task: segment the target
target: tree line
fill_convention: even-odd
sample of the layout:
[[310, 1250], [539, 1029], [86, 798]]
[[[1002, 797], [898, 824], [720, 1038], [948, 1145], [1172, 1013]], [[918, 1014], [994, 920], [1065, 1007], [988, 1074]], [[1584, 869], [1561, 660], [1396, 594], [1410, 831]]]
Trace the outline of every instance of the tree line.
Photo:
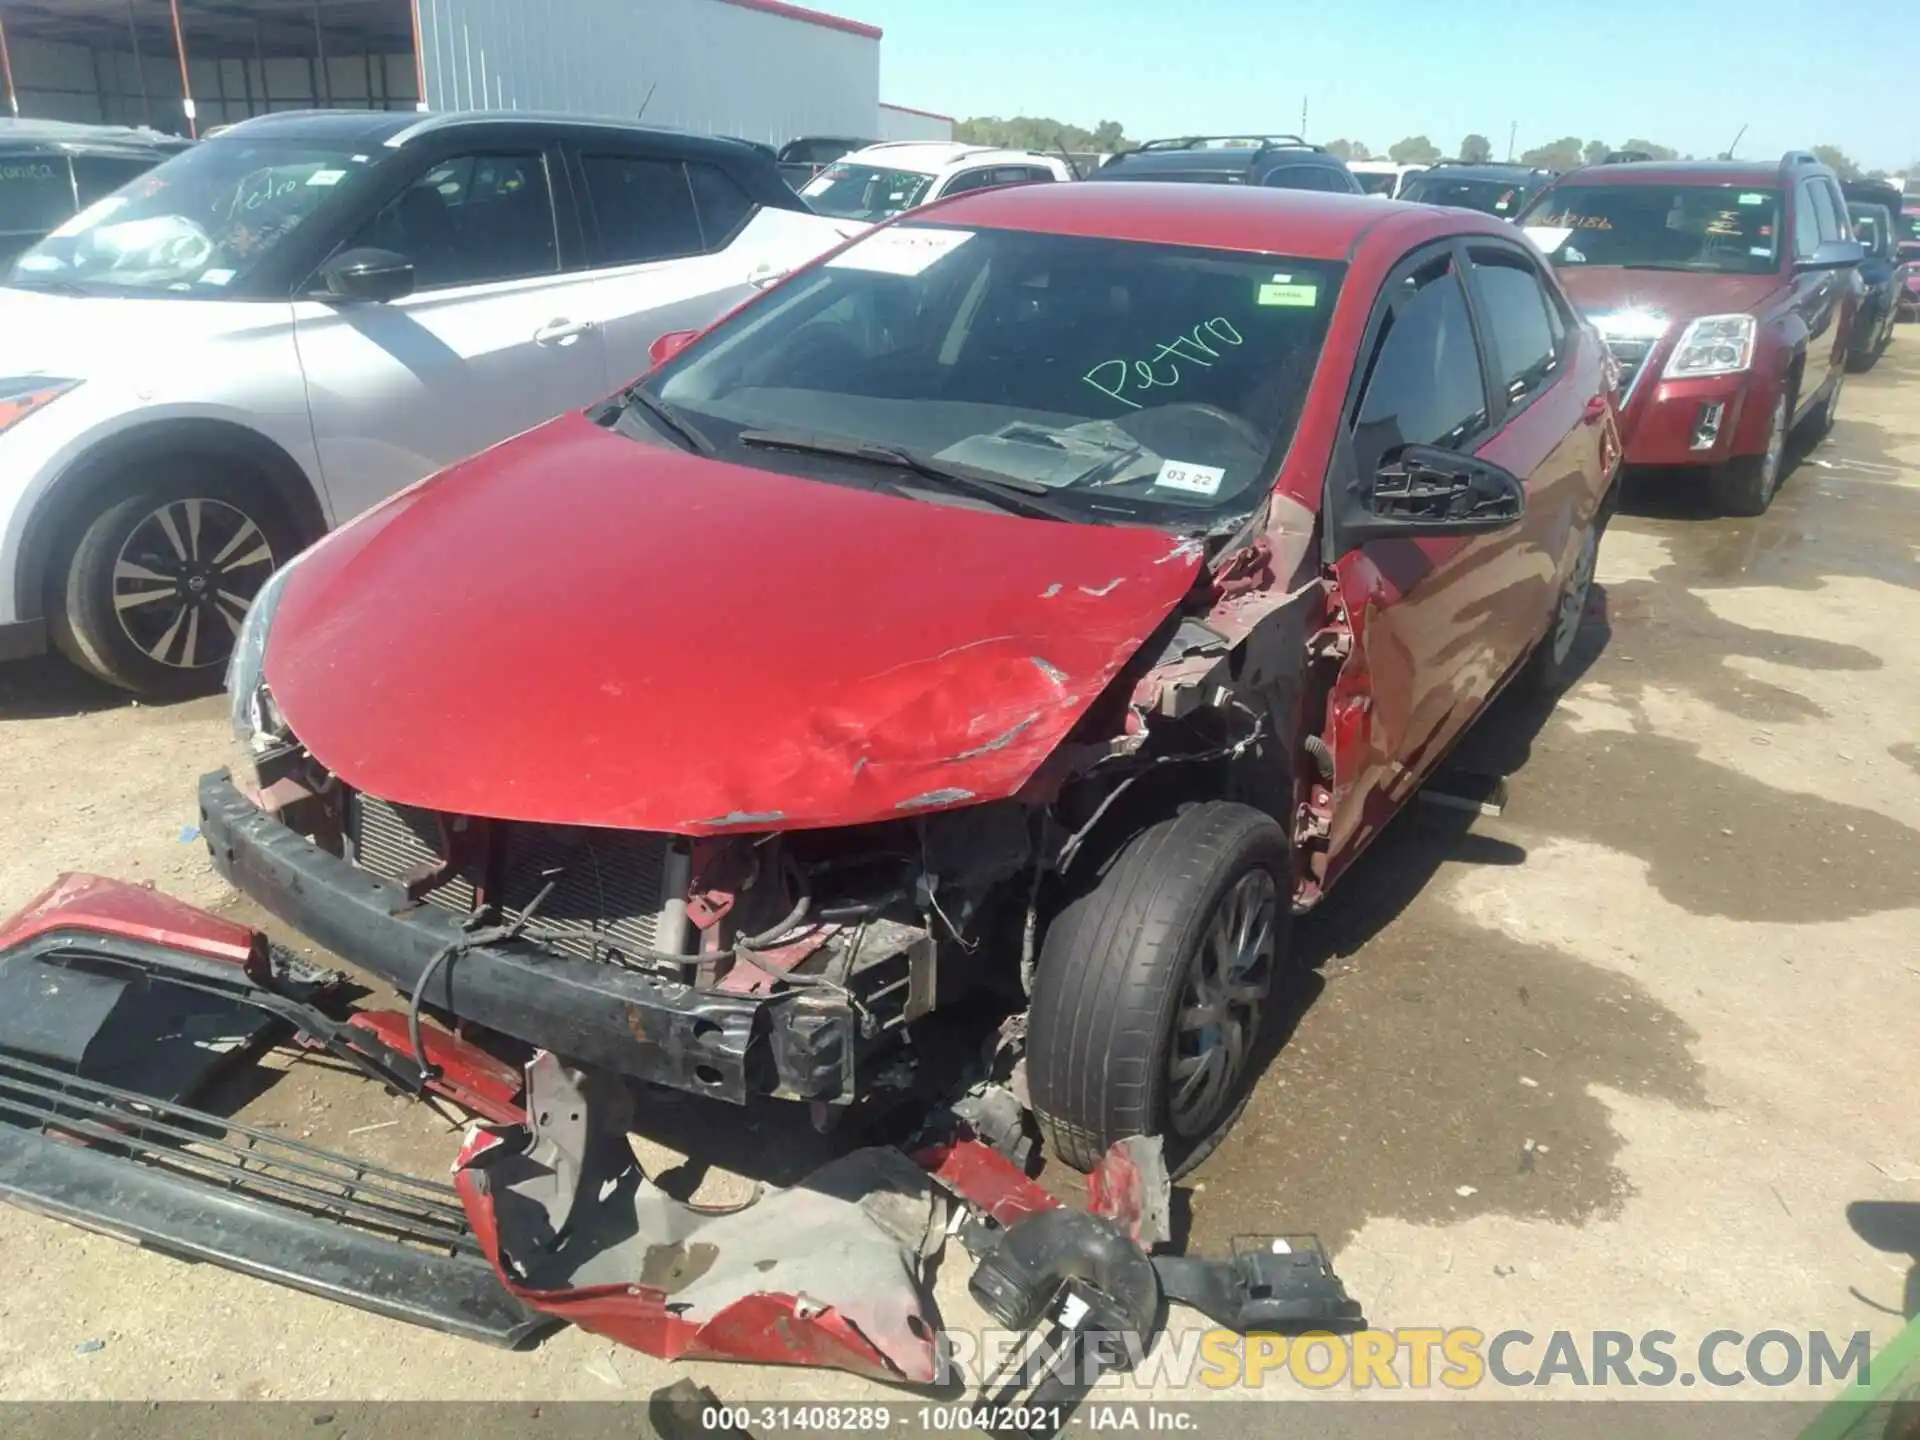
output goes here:
[[[956, 123], [954, 137], [962, 142], [1049, 153], [1056, 151], [1113, 153], [1133, 146], [1120, 121], [1102, 120], [1091, 130], [1049, 118], [1021, 116], [1006, 119], [992, 116], [970, 118]], [[1469, 164], [1492, 163], [1497, 158], [1490, 138], [1474, 132], [1464, 137], [1454, 155], [1448, 156], [1424, 134], [1405, 137], [1379, 153], [1360, 141], [1341, 138], [1326, 143], [1328, 151], [1344, 161], [1388, 160], [1401, 164], [1432, 164], [1447, 159]], [[1584, 141], [1576, 136], [1567, 136], [1526, 149], [1515, 158], [1523, 165], [1564, 171], [1599, 162], [1615, 150], [1642, 152], [1657, 160], [1727, 157], [1696, 157], [1642, 138], [1630, 138], [1617, 147], [1599, 139]], [[1812, 152], [1844, 179], [1886, 178], [1887, 171], [1867, 171], [1835, 145], [1812, 146]], [[1920, 171], [1920, 161], [1909, 172]]]

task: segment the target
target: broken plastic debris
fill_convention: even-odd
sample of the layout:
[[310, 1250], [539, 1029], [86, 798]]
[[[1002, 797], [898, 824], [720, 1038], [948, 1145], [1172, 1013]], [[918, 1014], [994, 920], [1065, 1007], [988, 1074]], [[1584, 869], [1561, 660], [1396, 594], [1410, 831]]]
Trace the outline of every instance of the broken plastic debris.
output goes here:
[[1530, 1088], [1538, 1088], [1539, 1082], [1533, 1078], [1522, 1074], [1519, 1078], [1519, 1083], [1524, 1086]]
[[1456, 1187], [1455, 1194], [1461, 1198], [1469, 1198], [1477, 1193], [1476, 1187], [1464, 1184]]

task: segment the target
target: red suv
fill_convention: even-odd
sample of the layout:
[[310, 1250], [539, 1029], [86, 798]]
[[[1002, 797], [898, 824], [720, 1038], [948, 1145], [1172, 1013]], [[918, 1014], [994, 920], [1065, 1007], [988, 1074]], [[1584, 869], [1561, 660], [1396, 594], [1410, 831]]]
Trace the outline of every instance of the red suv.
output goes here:
[[1809, 440], [1825, 434], [1837, 412], [1853, 319], [1864, 289], [1855, 269], [1865, 253], [1852, 237], [1845, 201], [1834, 173], [1809, 154], [1790, 151], [1777, 165], [1736, 162], [1631, 162], [1586, 167], [1565, 176], [1531, 202], [1520, 221], [1552, 260], [1564, 285], [1605, 335], [1621, 368], [1620, 412], [1630, 465], [1708, 467], [1715, 497], [1724, 509], [1749, 516], [1764, 512], [1779, 485], [1788, 435], [1798, 427]]
[[1510, 678], [1552, 689], [1570, 675], [1618, 454], [1605, 347], [1516, 229], [1472, 212], [1267, 188], [1144, 184], [1021, 186], [937, 201], [801, 270], [699, 336], [662, 336], [656, 369], [609, 403], [524, 433], [394, 497], [279, 570], [249, 611], [229, 678], [241, 763], [201, 782], [202, 827], [221, 873], [313, 938], [427, 1006], [607, 1070], [734, 1102], [767, 1093], [832, 1108], [904, 1083], [930, 1015], [971, 992], [1012, 1019], [1001, 1033], [1060, 1156], [1085, 1168], [1123, 1135], [1165, 1134], [1176, 1171], [1194, 1162], [1237, 1111], [1270, 1033], [1294, 909], [1316, 902]]

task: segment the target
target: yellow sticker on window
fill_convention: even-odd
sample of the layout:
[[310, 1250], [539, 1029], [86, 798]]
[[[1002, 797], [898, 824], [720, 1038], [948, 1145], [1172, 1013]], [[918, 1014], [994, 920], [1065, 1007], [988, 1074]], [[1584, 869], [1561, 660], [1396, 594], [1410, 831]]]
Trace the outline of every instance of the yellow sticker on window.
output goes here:
[[1256, 302], [1262, 306], [1314, 307], [1317, 303], [1318, 287], [1312, 284], [1289, 284], [1268, 282], [1260, 285]]

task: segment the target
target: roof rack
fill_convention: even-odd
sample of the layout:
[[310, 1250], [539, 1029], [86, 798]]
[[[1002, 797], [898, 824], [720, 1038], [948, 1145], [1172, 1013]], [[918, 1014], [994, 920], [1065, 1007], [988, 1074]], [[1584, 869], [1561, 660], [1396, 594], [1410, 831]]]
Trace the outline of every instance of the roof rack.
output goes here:
[[1654, 157], [1647, 151], [1631, 150], [1608, 151], [1601, 164], [1644, 163], [1653, 161]]

